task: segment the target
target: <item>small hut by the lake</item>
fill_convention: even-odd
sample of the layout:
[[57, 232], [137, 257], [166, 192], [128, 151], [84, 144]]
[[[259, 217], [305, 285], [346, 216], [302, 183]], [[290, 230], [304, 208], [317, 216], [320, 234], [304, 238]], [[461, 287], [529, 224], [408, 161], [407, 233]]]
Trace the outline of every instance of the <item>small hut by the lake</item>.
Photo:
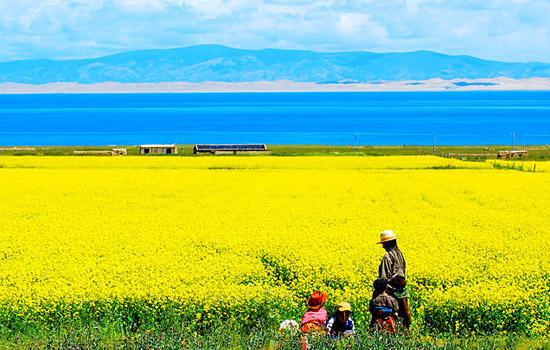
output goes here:
[[140, 154], [177, 154], [177, 148], [176, 144], [149, 144], [145, 145], [140, 145]]

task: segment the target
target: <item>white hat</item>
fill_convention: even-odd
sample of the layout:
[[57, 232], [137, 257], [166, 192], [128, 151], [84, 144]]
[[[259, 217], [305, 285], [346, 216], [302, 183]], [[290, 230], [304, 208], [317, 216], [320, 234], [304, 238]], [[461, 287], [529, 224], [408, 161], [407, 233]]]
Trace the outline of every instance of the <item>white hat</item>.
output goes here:
[[385, 230], [380, 233], [380, 242], [377, 243], [379, 244], [390, 241], [396, 240], [396, 236], [393, 230]]
[[281, 333], [286, 332], [290, 332], [292, 333], [297, 332], [299, 328], [299, 323], [294, 320], [285, 320], [280, 324], [279, 331]]

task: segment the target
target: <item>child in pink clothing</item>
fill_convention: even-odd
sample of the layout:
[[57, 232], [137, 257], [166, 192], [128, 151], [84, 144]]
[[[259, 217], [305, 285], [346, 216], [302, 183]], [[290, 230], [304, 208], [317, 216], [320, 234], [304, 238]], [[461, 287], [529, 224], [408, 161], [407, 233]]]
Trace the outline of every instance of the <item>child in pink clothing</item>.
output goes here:
[[317, 329], [322, 328], [326, 326], [327, 316], [327, 311], [322, 307], [316, 310], [310, 308], [304, 315], [302, 318], [301, 325], [302, 332], [306, 333], [313, 329]]
[[322, 334], [326, 334], [327, 311], [323, 307], [324, 304], [327, 298], [327, 294], [320, 291], [315, 291], [308, 299], [308, 311], [303, 315], [300, 327], [301, 332], [305, 335], [301, 339], [301, 346], [303, 350], [308, 349], [307, 335], [311, 333]]

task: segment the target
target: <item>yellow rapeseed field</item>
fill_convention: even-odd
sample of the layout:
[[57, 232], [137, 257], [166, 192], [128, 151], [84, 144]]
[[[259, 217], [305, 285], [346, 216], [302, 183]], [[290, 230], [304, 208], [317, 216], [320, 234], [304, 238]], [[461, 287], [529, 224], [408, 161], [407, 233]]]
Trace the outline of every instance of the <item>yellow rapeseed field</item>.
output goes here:
[[216, 319], [255, 322], [256, 318], [276, 322], [286, 318], [300, 318], [307, 294], [319, 287], [329, 293], [328, 310], [341, 300], [351, 301], [359, 328], [368, 320], [368, 302], [383, 250], [377, 243], [381, 229], [394, 229], [406, 261], [416, 330], [479, 332], [490, 331], [544, 334], [550, 325], [550, 173], [495, 170], [491, 164], [427, 157], [1, 157], [0, 162], [0, 319], [16, 319], [47, 323], [62, 319], [87, 319], [133, 314], [153, 322], [169, 312], [199, 325]]

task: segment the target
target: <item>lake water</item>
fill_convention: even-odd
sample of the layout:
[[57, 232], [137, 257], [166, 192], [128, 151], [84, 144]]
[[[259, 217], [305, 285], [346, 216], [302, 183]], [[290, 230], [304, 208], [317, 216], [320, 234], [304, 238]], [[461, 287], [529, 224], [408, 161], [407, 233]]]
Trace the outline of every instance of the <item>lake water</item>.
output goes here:
[[195, 93], [173, 94], [70, 94], [0, 95], [0, 145], [133, 145], [149, 143], [255, 143], [280, 144], [383, 145], [437, 145], [534, 144], [550, 144], [550, 92], [417, 92], [305, 93]]

